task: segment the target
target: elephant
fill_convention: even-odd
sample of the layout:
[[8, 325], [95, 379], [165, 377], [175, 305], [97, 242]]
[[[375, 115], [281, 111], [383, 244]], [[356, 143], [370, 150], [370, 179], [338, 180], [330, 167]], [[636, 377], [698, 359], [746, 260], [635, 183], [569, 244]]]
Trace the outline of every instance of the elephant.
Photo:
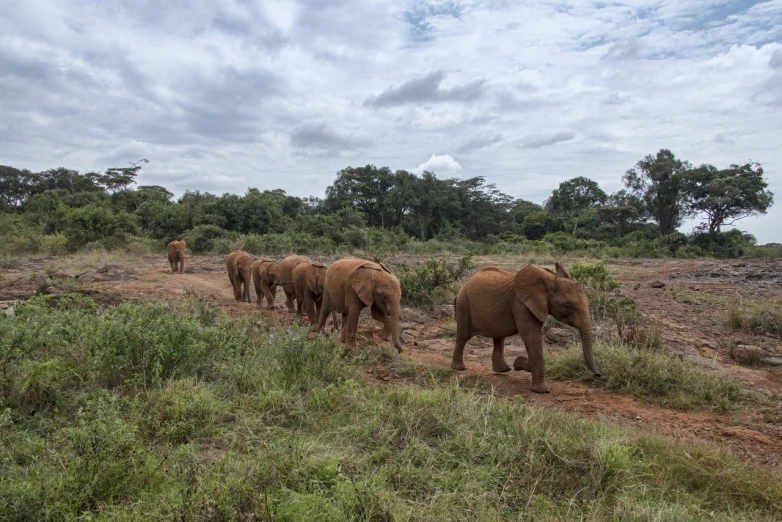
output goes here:
[[168, 258], [171, 268], [172, 273], [180, 272], [178, 273], [184, 273], [184, 266], [186, 251], [186, 243], [184, 239], [177, 241], [171, 241], [167, 246]]
[[226, 267], [229, 279], [233, 288], [235, 300], [240, 301], [246, 300], [249, 304], [251, 302], [250, 293], [252, 266], [252, 257], [245, 251], [239, 250], [229, 254], [226, 259]]
[[474, 336], [492, 337], [493, 341], [492, 365], [494, 372], [505, 372], [511, 370], [504, 359], [504, 343], [506, 338], [519, 332], [525, 345], [528, 357], [518, 356], [513, 365], [514, 370], [525, 370], [532, 374], [531, 391], [544, 394], [550, 391], [545, 382], [542, 339], [542, 327], [549, 314], [558, 320], [579, 329], [586, 364], [596, 377], [601, 376], [594, 359], [592, 349], [592, 328], [588, 298], [582, 286], [572, 279], [561, 264], [556, 262], [556, 272], [534, 265], [527, 265], [517, 272], [509, 272], [493, 266], [478, 269], [462, 286], [454, 302], [455, 316], [457, 325], [456, 339], [451, 366], [454, 370], [464, 370], [463, 353], [466, 342]]
[[264, 258], [255, 261], [252, 265], [252, 276], [256, 294], [258, 309], [262, 306], [264, 296], [267, 301], [267, 309], [273, 309], [277, 287], [280, 281], [280, 271], [278, 263], [270, 259]]
[[303, 256], [295, 255], [289, 255], [282, 260], [279, 264], [281, 282], [280, 282], [286, 297], [286, 304], [288, 312], [292, 313], [296, 312], [294, 305], [294, 301], [296, 296], [295, 289], [293, 282], [293, 271], [296, 266], [302, 263], [311, 261], [309, 259]]
[[[302, 317], [305, 312], [311, 325], [316, 325], [321, 313], [326, 273], [327, 269], [326, 265], [318, 262], [305, 262], [296, 266], [293, 271], [293, 281], [296, 293], [297, 308], [297, 317]], [[335, 330], [339, 329], [339, 325], [336, 312], [332, 312], [332, 319]]]
[[360, 312], [365, 307], [370, 307], [373, 318], [384, 325], [381, 335], [382, 339], [391, 340], [398, 352], [402, 352], [399, 328], [399, 316], [401, 293], [400, 281], [382, 264], [355, 258], [347, 258], [335, 262], [328, 267], [325, 276], [323, 302], [318, 323], [311, 331], [322, 332], [329, 314], [335, 311], [342, 314], [342, 327], [341, 342], [346, 343], [349, 350], [355, 347]]

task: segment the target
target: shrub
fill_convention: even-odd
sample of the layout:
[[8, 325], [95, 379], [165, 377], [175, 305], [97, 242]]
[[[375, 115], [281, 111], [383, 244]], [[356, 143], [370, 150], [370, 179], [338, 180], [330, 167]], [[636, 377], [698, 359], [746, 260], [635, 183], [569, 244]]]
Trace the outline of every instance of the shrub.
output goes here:
[[782, 303], [778, 302], [770, 301], [762, 303], [757, 303], [751, 306], [732, 301], [728, 307], [727, 324], [728, 328], [735, 331], [743, 331], [754, 334], [761, 335], [766, 334], [776, 336], [782, 336]]
[[207, 224], [199, 225], [184, 234], [188, 249], [195, 253], [201, 253], [210, 252], [215, 249], [215, 240], [225, 237], [229, 232], [215, 225]]
[[413, 270], [406, 266], [402, 267], [397, 274], [401, 285], [403, 301], [411, 305], [432, 307], [433, 305], [451, 302], [458, 291], [460, 282], [474, 267], [470, 256], [464, 256], [455, 264], [451, 264], [445, 259], [431, 259], [419, 262]]

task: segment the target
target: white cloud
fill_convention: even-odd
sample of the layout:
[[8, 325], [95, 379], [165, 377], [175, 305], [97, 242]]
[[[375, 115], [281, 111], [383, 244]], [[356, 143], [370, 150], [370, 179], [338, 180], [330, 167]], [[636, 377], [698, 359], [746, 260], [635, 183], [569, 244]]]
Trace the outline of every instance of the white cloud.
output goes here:
[[451, 155], [440, 155], [432, 154], [426, 162], [420, 164], [417, 168], [413, 169], [413, 173], [420, 174], [425, 171], [430, 171], [435, 173], [442, 177], [447, 177], [460, 174], [464, 171], [462, 167]]
[[[422, 3], [298, 0], [229, 0], [183, 6], [175, 2], [93, 2], [89, 0], [25, 0], [0, 12], [0, 162], [33, 170], [64, 166], [83, 170], [104, 168], [147, 157], [140, 182], [163, 185], [180, 195], [185, 189], [243, 193], [247, 187], [282, 188], [295, 195], [320, 195], [341, 168], [369, 163], [394, 169], [417, 164], [443, 175], [480, 175], [515, 197], [543, 201], [560, 182], [580, 174], [596, 179], [607, 192], [621, 188], [621, 175], [639, 159], [664, 147], [695, 164], [707, 162], [720, 166], [752, 160], [762, 163], [775, 194], [782, 194], [782, 149], [778, 146], [782, 117], [782, 3], [778, 0], [751, 3], [653, 0], [502, 2], [445, 2]], [[782, 241], [782, 200], [764, 217], [748, 219], [739, 224], [763, 241]], [[459, 152], [459, 162], [447, 155], [431, 155], [434, 150]]]

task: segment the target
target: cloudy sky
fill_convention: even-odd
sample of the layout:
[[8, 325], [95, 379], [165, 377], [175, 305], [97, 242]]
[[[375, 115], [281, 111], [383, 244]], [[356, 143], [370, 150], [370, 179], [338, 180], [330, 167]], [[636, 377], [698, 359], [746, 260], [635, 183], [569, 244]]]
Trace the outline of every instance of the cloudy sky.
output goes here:
[[665, 147], [694, 164], [709, 162], [719, 167], [751, 160], [762, 163], [779, 202], [766, 216], [741, 223], [763, 242], [782, 241], [782, 33], [782, 0], [754, 1], [698, 0], [585, 0], [396, 2], [363, 0], [219, 0], [0, 0], [0, 163], [33, 170], [64, 166], [81, 170], [100, 169], [148, 158], [140, 183], [164, 185], [179, 195], [187, 189], [242, 193], [249, 187], [282, 188], [295, 196], [322, 195], [340, 168], [368, 164], [461, 177], [482, 175], [511, 195], [541, 203], [560, 182], [581, 174], [597, 180], [607, 193], [621, 188], [620, 175], [644, 156]]

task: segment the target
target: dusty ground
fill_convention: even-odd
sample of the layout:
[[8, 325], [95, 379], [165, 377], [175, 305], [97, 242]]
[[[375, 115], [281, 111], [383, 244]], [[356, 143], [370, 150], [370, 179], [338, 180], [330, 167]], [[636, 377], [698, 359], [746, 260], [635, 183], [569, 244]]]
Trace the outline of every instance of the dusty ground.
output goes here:
[[[468, 345], [464, 358], [469, 370], [452, 378], [480, 374], [503, 397], [521, 396], [529, 403], [570, 412], [584, 417], [608, 420], [673, 437], [712, 441], [730, 449], [745, 460], [782, 469], [782, 412], [779, 408], [782, 387], [782, 351], [782, 340], [776, 337], [732, 332], [724, 325], [729, 304], [737, 302], [746, 305], [762, 302], [779, 303], [782, 298], [782, 261], [772, 260], [618, 260], [607, 263], [622, 284], [621, 293], [636, 300], [642, 313], [660, 327], [666, 350], [743, 384], [767, 398], [763, 409], [748, 408], [727, 414], [710, 411], [684, 412], [646, 404], [627, 396], [601, 391], [587, 382], [549, 382], [551, 395], [532, 394], [529, 390], [529, 374], [522, 372], [498, 374], [491, 371], [491, 340], [474, 338]], [[16, 303], [37, 292], [52, 293], [79, 291], [109, 305], [125, 299], [178, 298], [190, 292], [219, 305], [226, 312], [236, 316], [254, 308], [255, 304], [235, 303], [221, 257], [190, 258], [185, 274], [170, 274], [165, 256], [149, 256], [133, 261], [94, 259], [50, 259], [5, 262], [0, 274], [0, 307], [8, 312]], [[406, 354], [413, 359], [436, 366], [448, 368], [452, 349], [454, 326], [451, 307], [444, 306], [433, 312], [405, 309], [402, 316]], [[742, 367], [730, 355], [737, 345], [756, 347], [764, 354], [763, 364]], [[505, 268], [518, 268], [528, 261], [505, 257], [474, 259], [478, 265], [496, 264]], [[508, 339], [505, 356], [509, 362], [525, 350], [519, 338]], [[365, 314], [360, 327], [364, 342], [370, 338], [379, 341], [372, 320]], [[265, 313], [276, 321], [294, 321], [291, 315], [280, 309]], [[380, 382], [394, 382], [397, 376], [370, 374]], [[284, 304], [284, 294], [278, 289], [277, 305]], [[656, 280], [665, 284], [658, 289], [651, 286]]]

